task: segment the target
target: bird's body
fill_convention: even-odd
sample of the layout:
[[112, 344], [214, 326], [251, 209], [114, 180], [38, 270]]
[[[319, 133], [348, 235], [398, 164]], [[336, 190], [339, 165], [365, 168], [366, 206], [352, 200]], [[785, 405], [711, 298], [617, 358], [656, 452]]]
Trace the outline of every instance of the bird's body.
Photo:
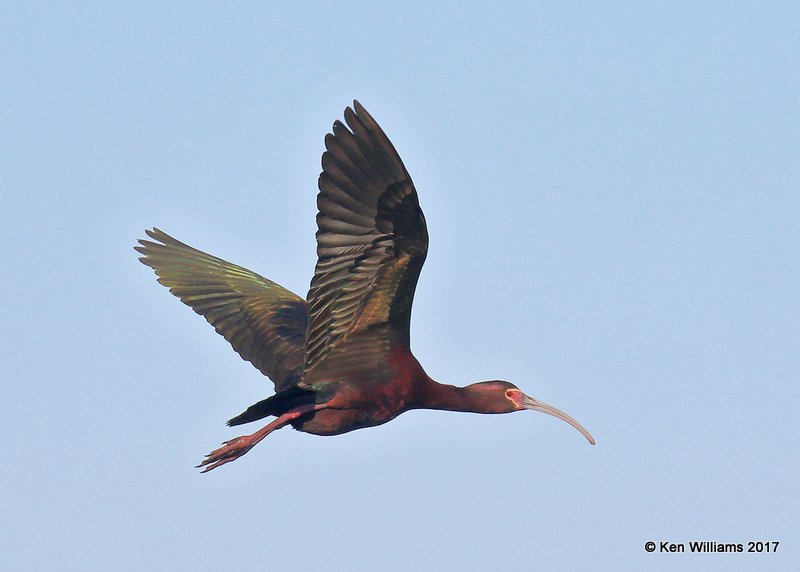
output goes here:
[[264, 277], [195, 249], [156, 229], [146, 233], [157, 242], [142, 240], [136, 250], [144, 255], [140, 260], [155, 270], [161, 283], [210, 322], [241, 356], [274, 381], [276, 393], [228, 422], [232, 426], [271, 416], [278, 417], [258, 432], [226, 442], [199, 465], [207, 471], [240, 457], [269, 433], [290, 423], [297, 430], [317, 435], [333, 435], [386, 423], [407, 410], [424, 408], [483, 413], [506, 413], [526, 409], [539, 410], [570, 422], [593, 443], [591, 436], [572, 418], [550, 406], [527, 396], [512, 384], [502, 381], [481, 382], [462, 388], [437, 383], [428, 376], [410, 350], [410, 315], [416, 283], [427, 253], [428, 231], [413, 183], [395, 149], [372, 117], [358, 103], [344, 111], [348, 128], [338, 121], [326, 139], [319, 182], [317, 248], [318, 260], [307, 301]]
[[415, 397], [420, 394], [420, 389], [429, 379], [411, 353], [397, 347], [379, 370], [361, 362], [349, 368], [343, 373], [332, 368], [330, 372], [319, 377], [315, 376], [318, 382], [311, 381], [307, 383], [312, 389], [316, 404], [325, 404], [326, 408], [319, 411], [313, 416], [292, 421], [292, 426], [301, 431], [318, 435], [335, 435], [358, 429], [380, 425], [389, 421], [413, 407]]

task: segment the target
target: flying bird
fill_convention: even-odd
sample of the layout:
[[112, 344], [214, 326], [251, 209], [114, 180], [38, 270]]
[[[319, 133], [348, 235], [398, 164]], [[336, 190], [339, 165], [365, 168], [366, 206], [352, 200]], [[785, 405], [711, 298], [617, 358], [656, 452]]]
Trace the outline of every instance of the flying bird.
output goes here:
[[558, 409], [528, 395], [508, 381], [491, 380], [460, 387], [435, 382], [427, 374], [410, 350], [410, 317], [415, 288], [428, 250], [428, 230], [413, 182], [392, 143], [365, 108], [357, 101], [344, 112], [345, 124], [337, 120], [326, 137], [317, 198], [317, 261], [307, 300], [249, 270], [190, 247], [156, 228], [145, 232], [151, 240], [141, 240], [135, 250], [143, 255], [139, 260], [154, 269], [159, 282], [204, 318], [232, 345], [234, 350], [274, 382], [275, 394], [255, 404], [227, 422], [231, 427], [273, 416], [273, 420], [255, 433], [226, 441], [196, 466], [206, 472], [240, 458], [270, 433], [287, 425], [313, 435], [334, 435], [386, 423], [407, 410], [430, 409], [495, 414], [532, 410], [546, 413], [571, 424], [593, 445], [595, 440], [577, 421]]

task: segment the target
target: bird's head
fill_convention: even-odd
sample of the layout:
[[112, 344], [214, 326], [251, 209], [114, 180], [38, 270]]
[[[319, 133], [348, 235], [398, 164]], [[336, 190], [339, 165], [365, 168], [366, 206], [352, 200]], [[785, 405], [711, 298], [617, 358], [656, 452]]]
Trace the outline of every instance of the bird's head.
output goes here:
[[595, 441], [588, 431], [574, 419], [560, 410], [535, 398], [528, 396], [512, 383], [498, 380], [477, 383], [468, 387], [480, 396], [487, 413], [508, 413], [516, 411], [529, 410], [539, 411], [555, 417], [568, 423], [574, 427], [586, 437], [590, 444], [594, 445]]

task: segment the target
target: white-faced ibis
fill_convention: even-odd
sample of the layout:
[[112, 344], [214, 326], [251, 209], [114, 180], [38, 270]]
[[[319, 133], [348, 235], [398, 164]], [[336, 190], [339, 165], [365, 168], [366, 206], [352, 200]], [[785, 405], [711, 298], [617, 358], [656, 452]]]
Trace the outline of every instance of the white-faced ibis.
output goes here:
[[240, 355], [273, 381], [276, 394], [253, 405], [227, 423], [234, 426], [272, 416], [278, 417], [255, 433], [226, 441], [198, 465], [206, 472], [241, 457], [271, 432], [288, 424], [300, 431], [318, 435], [334, 435], [386, 423], [409, 409], [433, 409], [493, 414], [535, 409], [572, 424], [594, 445], [594, 439], [580, 424], [562, 411], [527, 395], [510, 382], [495, 380], [459, 387], [437, 383], [429, 377], [410, 351], [410, 318], [414, 292], [428, 249], [428, 232], [415, 187], [396, 150], [377, 123], [358, 102], [343, 112], [347, 126], [338, 120], [326, 136], [317, 199], [317, 263], [306, 300], [262, 276], [188, 246], [155, 228], [146, 234], [156, 242], [140, 240], [141, 261], [154, 269], [161, 283], [215, 327]]

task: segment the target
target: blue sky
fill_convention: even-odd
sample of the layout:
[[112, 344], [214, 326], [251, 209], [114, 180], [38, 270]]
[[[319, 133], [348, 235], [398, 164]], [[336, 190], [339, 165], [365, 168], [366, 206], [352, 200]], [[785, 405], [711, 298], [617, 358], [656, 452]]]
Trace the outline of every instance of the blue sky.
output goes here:
[[[0, 8], [0, 168], [5, 340], [0, 346], [0, 427], [4, 436], [0, 546], [5, 570], [501, 569], [506, 570], [789, 570], [800, 565], [797, 512], [800, 242], [799, 12], [797, 3], [430, 3], [228, 4], [192, 3], [149, 4], [53, 3]], [[432, 378], [458, 385], [500, 377], [571, 414], [594, 433], [596, 448], [563, 422], [535, 413], [498, 416], [413, 411], [381, 427], [328, 439], [280, 430], [236, 463], [202, 477], [191, 467], [220, 442], [241, 433], [223, 422], [271, 392], [271, 385], [203, 321], [159, 286], [131, 249], [146, 227], [157, 226], [196, 247], [244, 265], [304, 295], [313, 270], [316, 184], [324, 135], [355, 97], [365, 105], [392, 138], [415, 182], [429, 226], [431, 246], [415, 299], [411, 346]], [[781, 541], [776, 554], [648, 554], [642, 546], [648, 541]]]

